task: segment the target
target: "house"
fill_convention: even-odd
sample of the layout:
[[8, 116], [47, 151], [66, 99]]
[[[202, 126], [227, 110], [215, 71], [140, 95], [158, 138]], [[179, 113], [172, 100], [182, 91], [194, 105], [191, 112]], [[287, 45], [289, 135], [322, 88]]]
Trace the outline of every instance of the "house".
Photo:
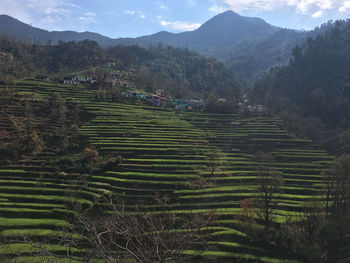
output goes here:
[[164, 89], [159, 89], [157, 90], [156, 91], [156, 95], [160, 96], [165, 97], [165, 93]]
[[111, 68], [116, 66], [116, 63], [114, 62], [108, 62], [107, 65], [108, 68]]
[[167, 107], [168, 101], [169, 100], [165, 97], [160, 97], [160, 106], [163, 107]]
[[247, 109], [249, 110], [247, 111], [254, 112], [262, 112], [263, 110], [263, 106], [261, 105], [248, 105]]
[[104, 79], [104, 83], [107, 85], [111, 86], [115, 86], [117, 82], [115, 78], [111, 77], [108, 77]]
[[64, 84], [76, 85], [80, 84], [80, 83], [77, 77], [75, 76], [65, 76], [61, 82]]
[[123, 77], [123, 75], [121, 71], [119, 70], [118, 69], [115, 73], [116, 78], [120, 78], [119, 79]]
[[128, 98], [132, 98], [133, 97], [133, 93], [129, 91], [122, 91], [121, 96], [122, 94], [122, 97]]
[[183, 109], [187, 109], [189, 106], [188, 102], [187, 101], [187, 100], [182, 99], [178, 99], [173, 101], [175, 108], [176, 109], [178, 110]]
[[13, 55], [11, 53], [7, 52], [0, 52], [0, 58], [9, 59], [7, 60], [13, 61]]
[[220, 103], [226, 103], [229, 101], [225, 98], [219, 98], [217, 101]]
[[86, 78], [86, 82], [91, 83], [89, 84], [93, 84], [97, 83], [97, 79], [95, 77], [89, 76], [87, 77]]
[[142, 94], [138, 93], [140, 92], [126, 91], [122, 91], [121, 96], [127, 98], [131, 99], [135, 99], [142, 98]]
[[191, 99], [189, 102], [191, 109], [192, 110], [202, 110], [202, 109], [204, 105], [202, 100], [199, 100]]

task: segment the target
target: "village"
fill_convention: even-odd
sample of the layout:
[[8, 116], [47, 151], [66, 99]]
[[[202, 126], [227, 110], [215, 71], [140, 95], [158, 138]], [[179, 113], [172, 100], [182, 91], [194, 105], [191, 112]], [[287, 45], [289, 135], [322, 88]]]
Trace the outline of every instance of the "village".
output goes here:
[[[107, 73], [91, 74], [71, 75], [51, 77], [44, 75], [37, 75], [35, 79], [44, 80], [49, 80], [56, 81], [62, 84], [79, 86], [80, 85], [88, 85], [105, 88], [120, 88], [119, 96], [125, 100], [129, 100], [141, 102], [155, 107], [172, 108], [176, 110], [183, 110], [204, 111], [205, 107], [208, 102], [202, 98], [177, 99], [173, 98], [162, 89], [159, 89], [152, 93], [137, 89], [137, 87], [125, 81], [125, 76], [123, 72], [119, 70], [114, 70]], [[253, 113], [262, 113], [264, 110], [262, 105], [250, 105], [246, 95], [242, 95], [237, 105], [238, 110], [242, 112], [245, 111]], [[227, 98], [217, 98], [215, 103], [224, 106], [230, 103]], [[110, 68], [114, 66], [109, 63], [108, 62], [107, 67]]]

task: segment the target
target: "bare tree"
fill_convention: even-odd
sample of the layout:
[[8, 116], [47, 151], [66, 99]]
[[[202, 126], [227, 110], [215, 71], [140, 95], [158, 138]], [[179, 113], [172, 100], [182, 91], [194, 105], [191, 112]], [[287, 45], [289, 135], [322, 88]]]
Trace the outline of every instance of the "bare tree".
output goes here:
[[259, 176], [258, 186], [257, 190], [258, 194], [258, 198], [256, 198], [256, 215], [262, 222], [265, 227], [265, 229], [269, 229], [271, 225], [275, 222], [276, 216], [275, 210], [277, 209], [278, 203], [277, 194], [281, 192], [280, 188], [283, 183], [283, 179], [279, 172], [275, 170], [273, 166], [274, 162], [273, 157], [269, 154], [264, 153], [260, 153], [258, 159], [260, 163], [258, 170]]
[[350, 188], [350, 155], [341, 155], [331, 168], [322, 173], [325, 183], [325, 192], [326, 198], [325, 200], [326, 212], [336, 214], [340, 212], [346, 212], [349, 210]]
[[[4, 255], [0, 253], [0, 263], [6, 263], [7, 261], [7, 257]], [[2, 230], [0, 227], [0, 245], [1, 243], [4, 250], [4, 246], [2, 245], [6, 242], [4, 242], [5, 240], [2, 235]]]
[[324, 208], [319, 200], [313, 200], [308, 203], [305, 204], [298, 219], [297, 220], [298, 224], [302, 227], [304, 232], [305, 232], [306, 238], [310, 244], [312, 244], [318, 241], [318, 235], [324, 221]]
[[239, 226], [242, 228], [243, 232], [247, 233], [252, 236], [256, 233], [255, 229], [256, 221], [256, 216], [254, 204], [254, 200], [251, 198], [247, 198], [243, 200], [242, 200], [240, 204], [241, 211], [239, 213], [236, 217], [236, 218], [239, 222]]
[[211, 176], [214, 176], [214, 174], [218, 167], [219, 163], [219, 157], [216, 145], [215, 144], [211, 146], [210, 145], [209, 155], [208, 153], [209, 159], [209, 169], [211, 173]]
[[82, 238], [87, 250], [87, 262], [93, 258], [100, 258], [109, 263], [114, 263], [125, 262], [132, 258], [134, 262], [157, 262], [161, 263], [166, 262], [173, 262], [187, 258], [183, 251], [196, 248], [204, 249], [205, 241], [208, 236], [205, 232], [205, 228], [213, 224], [216, 217], [214, 213], [206, 215], [194, 215], [186, 213], [177, 214], [173, 213], [153, 213], [138, 209], [134, 212], [128, 212], [124, 203], [119, 201], [117, 204], [111, 199], [105, 199], [109, 214], [96, 217], [93, 217], [79, 213], [78, 218], [78, 227], [77, 231]]
[[[162, 212], [158, 213], [139, 208], [132, 211], [127, 211], [127, 207], [123, 201], [110, 198], [102, 198], [92, 211], [88, 213], [83, 211], [80, 205], [74, 206], [76, 217], [70, 226], [59, 235], [51, 238], [43, 238], [27, 236], [7, 240], [7, 244], [16, 243], [29, 244], [32, 249], [31, 255], [43, 259], [43, 262], [50, 262], [55, 263], [64, 258], [67, 262], [72, 262], [83, 255], [83, 262], [89, 263], [93, 260], [99, 259], [107, 263], [123, 263], [127, 262], [144, 263], [160, 263], [186, 260], [194, 256], [199, 256], [206, 250], [207, 240], [210, 235], [210, 227], [214, 224], [217, 217], [214, 212], [197, 215], [185, 212], [181, 213]], [[52, 245], [66, 248], [66, 254], [51, 252]], [[185, 250], [203, 251], [195, 255], [186, 255]], [[81, 252], [77, 252], [74, 248], [79, 248]]]

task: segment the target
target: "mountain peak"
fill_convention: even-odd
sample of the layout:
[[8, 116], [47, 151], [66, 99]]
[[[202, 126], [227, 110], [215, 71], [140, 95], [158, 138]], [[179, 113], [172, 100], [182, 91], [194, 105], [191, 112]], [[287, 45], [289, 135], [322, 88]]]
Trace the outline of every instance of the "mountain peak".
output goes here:
[[244, 26], [244, 24], [252, 23], [261, 25], [273, 28], [275, 28], [274, 26], [270, 25], [260, 18], [242, 16], [235, 12], [231, 10], [229, 10], [215, 16], [201, 26], [205, 26], [213, 24], [214, 27], [223, 26], [232, 26], [232, 24], [236, 25], [237, 26]]
[[226, 11], [221, 13], [216, 16], [240, 16], [240, 15], [232, 10], [228, 10]]
[[269, 35], [276, 31], [277, 28], [265, 22], [264, 20], [256, 18], [246, 17], [240, 15], [231, 10], [222, 13], [217, 15], [205, 23], [198, 29], [192, 32], [192, 41], [198, 42], [197, 46], [205, 45], [211, 47], [220, 47], [237, 44], [239, 42], [244, 41], [248, 39], [258, 39]]

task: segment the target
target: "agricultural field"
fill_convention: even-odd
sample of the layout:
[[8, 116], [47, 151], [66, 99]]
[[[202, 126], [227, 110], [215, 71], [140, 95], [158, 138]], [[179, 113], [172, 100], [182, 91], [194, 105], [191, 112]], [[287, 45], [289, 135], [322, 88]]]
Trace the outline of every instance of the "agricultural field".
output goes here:
[[[85, 208], [93, 206], [95, 200], [107, 192], [127, 200], [127, 208], [132, 212], [139, 204], [155, 213], [203, 213], [214, 211], [219, 217], [212, 229], [210, 249], [200, 255], [206, 259], [215, 259], [219, 262], [234, 260], [245, 262], [295, 262], [285, 260], [282, 255], [252, 245], [250, 237], [240, 229], [237, 217], [241, 210], [241, 202], [248, 198], [258, 198], [257, 191], [259, 184], [259, 163], [256, 156], [260, 152], [269, 153], [275, 158], [271, 165], [283, 178], [282, 192], [278, 194], [278, 208], [275, 212], [278, 222], [282, 223], [300, 211], [309, 202], [322, 199], [322, 179], [320, 173], [334, 158], [318, 148], [310, 141], [297, 138], [285, 130], [280, 119], [268, 116], [264, 117], [240, 118], [233, 114], [211, 114], [200, 112], [179, 112], [169, 109], [156, 108], [128, 101], [118, 102], [108, 102], [98, 101], [89, 87], [77, 87], [49, 82], [37, 82], [30, 79], [18, 83], [17, 87], [22, 99], [26, 98], [25, 94], [36, 94], [30, 98], [38, 103], [49, 98], [53, 93], [58, 93], [68, 101], [82, 105], [93, 118], [86, 124], [80, 127], [77, 132], [85, 137], [89, 145], [98, 151], [100, 155], [116, 155], [122, 157], [122, 162], [106, 170], [83, 176], [80, 171], [73, 167], [64, 171], [52, 165], [52, 161], [61, 157], [52, 149], [47, 149], [33, 156], [26, 156], [14, 162], [0, 165], [0, 230], [5, 239], [21, 236], [45, 237], [51, 241], [60, 236], [65, 227], [70, 225], [74, 212], [69, 205], [73, 200]], [[26, 244], [0, 244], [0, 254], [19, 256], [28, 262], [35, 262], [31, 247]], [[9, 107], [1, 110], [0, 119], [10, 115], [15, 117], [20, 108]], [[48, 249], [65, 255], [65, 247], [53, 246]], [[0, 121], [0, 130], [7, 130], [8, 126], [5, 121]], [[77, 248], [75, 252], [77, 263], [83, 252]], [[185, 251], [190, 255], [197, 251]]]

